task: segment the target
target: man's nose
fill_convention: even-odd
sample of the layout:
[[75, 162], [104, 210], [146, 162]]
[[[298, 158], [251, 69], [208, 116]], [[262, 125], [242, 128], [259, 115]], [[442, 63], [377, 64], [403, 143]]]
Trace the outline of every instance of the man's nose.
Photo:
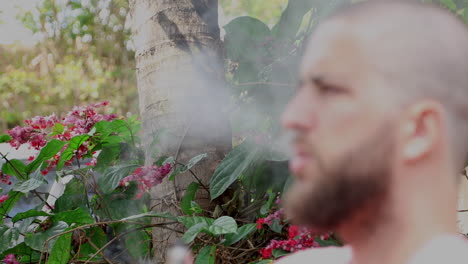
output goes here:
[[304, 96], [297, 94], [288, 104], [281, 118], [281, 122], [283, 127], [288, 130], [309, 130], [314, 128], [317, 124], [317, 118], [316, 114], [314, 110], [313, 103]]

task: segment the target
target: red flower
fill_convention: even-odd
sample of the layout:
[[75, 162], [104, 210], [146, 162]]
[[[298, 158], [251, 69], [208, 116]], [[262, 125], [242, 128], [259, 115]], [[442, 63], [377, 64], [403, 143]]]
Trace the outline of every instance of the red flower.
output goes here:
[[0, 198], [0, 204], [1, 204], [7, 200], [8, 198], [9, 200], [9, 195], [7, 194], [3, 195], [1, 195]]
[[266, 259], [271, 258], [272, 254], [272, 248], [263, 248], [265, 249], [261, 249], [260, 252], [261, 255], [263, 259]]
[[8, 254], [8, 256], [7, 254], [3, 260], [4, 263], [5, 261], [5, 264], [19, 264], [21, 263], [17, 261], [15, 255], [13, 254]]
[[289, 227], [288, 232], [288, 236], [291, 240], [291, 238], [295, 238], [299, 234], [299, 230], [298, 226], [292, 225], [290, 226]]
[[257, 227], [257, 229], [262, 229], [264, 222], [265, 224], [265, 220], [264, 218], [260, 218], [256, 221]]

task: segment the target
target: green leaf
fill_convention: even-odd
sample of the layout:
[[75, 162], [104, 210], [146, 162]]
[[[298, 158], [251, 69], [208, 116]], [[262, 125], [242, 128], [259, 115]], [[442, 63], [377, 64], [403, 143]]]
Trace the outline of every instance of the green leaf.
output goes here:
[[291, 39], [295, 37], [298, 30], [302, 22], [304, 15], [313, 7], [318, 5], [317, 1], [307, 0], [289, 0], [286, 8], [283, 12], [279, 21], [272, 29], [273, 34], [279, 39]]
[[291, 254], [290, 253], [290, 252], [280, 249], [273, 249], [272, 253], [275, 258], [277, 258]]
[[[0, 205], [0, 215], [3, 215], [1, 216], [7, 215], [14, 206], [16, 203], [24, 194], [20, 192], [18, 192], [11, 190], [8, 194], [9, 198], [1, 204]], [[0, 218], [0, 223], [3, 223], [3, 218], [4, 217]]]
[[16, 228], [12, 228], [7, 226], [2, 225], [1, 227], [0, 225], [0, 253], [4, 252], [4, 251], [9, 249], [12, 248], [18, 244], [19, 232], [20, 231]]
[[283, 225], [280, 224], [278, 219], [274, 219], [271, 225], [269, 225], [269, 228], [273, 231], [280, 234], [282, 233]]
[[198, 254], [195, 261], [195, 264], [214, 264], [216, 260], [216, 246], [212, 245], [208, 246], [206, 246], [201, 249]]
[[120, 154], [121, 148], [119, 143], [115, 144], [113, 144], [105, 145], [102, 149], [97, 158], [96, 170], [97, 169], [101, 171], [110, 165], [114, 161], [118, 160]]
[[121, 180], [125, 177], [130, 175], [135, 169], [139, 167], [139, 165], [133, 164], [122, 164], [124, 165], [119, 165], [108, 168], [105, 172], [100, 178], [99, 176], [98, 182], [99, 186], [104, 193], [109, 193], [113, 191], [119, 184], [120, 180]]
[[140, 230], [142, 231], [133, 232], [126, 235], [125, 240], [125, 247], [133, 258], [140, 258], [148, 254], [150, 248], [150, 243], [151, 239], [149, 235], [145, 230]]
[[441, 4], [447, 8], [453, 11], [457, 11], [457, 7], [456, 3], [452, 0], [441, 0]]
[[43, 184], [47, 182], [41, 173], [40, 168], [38, 168], [31, 176], [31, 178], [25, 181], [16, 183], [14, 187], [13, 188], [14, 191], [18, 191], [23, 193], [27, 193], [31, 191], [32, 190], [34, 190]]
[[341, 246], [341, 244], [337, 241], [332, 239], [324, 240], [323, 240], [318, 237], [317, 236], [314, 240], [322, 247], [333, 246]]
[[90, 136], [87, 134], [82, 134], [84, 135], [79, 135], [72, 138], [69, 143], [66, 149], [61, 153], [60, 158], [57, 164], [57, 170], [61, 170], [66, 162], [73, 158], [74, 154], [85, 141], [89, 139]]
[[227, 216], [222, 216], [214, 221], [212, 225], [208, 227], [207, 231], [211, 233], [214, 235], [218, 235], [231, 233], [235, 233], [237, 230], [237, 224], [235, 220], [231, 217]]
[[22, 161], [15, 159], [11, 160], [9, 160], [9, 162], [3, 164], [2, 168], [2, 172], [5, 174], [14, 176], [18, 178], [20, 180], [25, 180], [27, 179], [26, 170], [26, 166]]
[[209, 156], [207, 155], [209, 154], [204, 153], [202, 154], [200, 154], [190, 159], [186, 166], [187, 166], [187, 170], [191, 169], [194, 166], [203, 159]]
[[0, 143], [10, 142], [9, 141], [13, 138], [11, 136], [7, 135], [0, 135]]
[[[58, 222], [50, 228], [43, 232], [36, 233], [32, 234], [28, 234], [24, 239], [25, 243], [33, 249], [36, 250], [41, 251], [46, 248], [44, 244], [47, 239], [53, 236], [61, 233], [65, 231], [68, 227], [68, 225], [64, 222]], [[48, 252], [52, 248], [57, 238], [56, 238], [49, 241], [47, 246]]]
[[[20, 255], [29, 255], [33, 253], [32, 249], [23, 242], [22, 242], [11, 248], [0, 253], [0, 259], [4, 259], [5, 256], [9, 254]], [[0, 240], [2, 239], [0, 236]], [[1, 249], [0, 251], [1, 252]]]
[[[104, 231], [101, 227], [91, 227], [93, 228], [86, 229], [86, 236], [90, 239], [93, 244], [99, 248], [103, 247], [107, 242], [107, 237]], [[79, 253], [79, 258], [87, 260], [90, 257], [96, 252], [96, 249], [88, 242], [83, 244], [82, 243]], [[94, 260], [92, 261], [97, 260], [102, 257], [99, 256], [99, 255], [92, 259]]]
[[187, 244], [191, 243], [197, 235], [201, 232], [207, 227], [207, 223], [199, 223], [190, 227], [184, 234], [181, 238], [182, 241]]
[[40, 216], [49, 216], [51, 215], [43, 211], [39, 211], [35, 209], [32, 209], [30, 210], [16, 214], [12, 219], [12, 222], [15, 223], [26, 218]]
[[137, 214], [139, 215], [134, 215], [120, 219], [123, 221], [131, 220], [146, 217], [156, 217], [169, 219], [173, 220], [177, 220], [178, 219], [169, 213], [165, 212], [161, 213], [153, 212], [146, 212], [148, 213]]
[[79, 225], [88, 224], [94, 223], [94, 220], [90, 213], [85, 210], [84, 208], [80, 207], [74, 210], [61, 212], [53, 216], [52, 217], [53, 221], [56, 222], [62, 221], [70, 225], [73, 223], [75, 223]]
[[239, 228], [238, 229], [236, 233], [226, 234], [225, 237], [224, 245], [229, 246], [243, 239], [249, 235], [256, 230], [256, 224], [252, 223], [250, 224], [246, 224], [242, 226]]
[[183, 223], [186, 228], [189, 228], [195, 225], [200, 223], [204, 223], [208, 225], [206, 226], [211, 226], [214, 222], [215, 220], [211, 218], [198, 216], [181, 216], [176, 219], [180, 222]]
[[192, 182], [187, 188], [184, 196], [182, 197], [180, 205], [183, 212], [189, 215], [192, 215], [193, 213], [191, 209], [192, 207], [191, 202], [194, 201], [195, 195], [197, 191], [200, 186], [198, 183], [194, 182]]
[[52, 131], [52, 135], [58, 135], [63, 133], [65, 127], [60, 123], [55, 123], [55, 125], [53, 127]]
[[242, 61], [249, 61], [263, 55], [264, 56], [268, 55], [267, 50], [264, 46], [264, 42], [266, 42], [271, 35], [270, 29], [261, 20], [247, 16], [243, 16], [234, 19], [225, 26], [224, 27], [226, 33], [225, 38], [225, 44], [228, 58], [233, 61], [237, 62]]
[[214, 174], [210, 180], [210, 195], [212, 200], [219, 196], [233, 183], [244, 173], [253, 165], [258, 162], [260, 155], [258, 148], [253, 148], [249, 146], [249, 142], [245, 141], [245, 142], [238, 146], [234, 148], [218, 166]]
[[47, 143], [47, 145], [42, 148], [39, 154], [34, 161], [27, 165], [26, 169], [26, 173], [28, 174], [35, 170], [45, 161], [52, 158], [55, 155], [61, 150], [66, 143], [66, 142], [61, 141], [56, 139], [53, 139]]
[[70, 257], [72, 233], [68, 233], [63, 235], [62, 235], [58, 238], [53, 247], [50, 254], [48, 259], [47, 264], [67, 264]]
[[[196, 156], [189, 160], [190, 161], [186, 164], [188, 165], [182, 165], [176, 168], [171, 174], [169, 178], [169, 180], [173, 180], [176, 175], [187, 172], [189, 170], [199, 162], [208, 156], [208, 154], [204, 153]], [[171, 161], [171, 157], [170, 157], [167, 160]]]

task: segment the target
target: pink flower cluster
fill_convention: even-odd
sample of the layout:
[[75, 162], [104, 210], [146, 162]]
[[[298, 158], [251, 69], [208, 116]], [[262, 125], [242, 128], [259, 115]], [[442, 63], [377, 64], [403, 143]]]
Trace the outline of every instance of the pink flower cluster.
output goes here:
[[19, 260], [18, 262], [14, 254], [8, 254], [8, 256], [7, 254], [3, 260], [4, 263], [7, 264], [20, 264]]
[[10, 185], [12, 184], [11, 180], [11, 176], [3, 173], [3, 172], [0, 171], [0, 182], [6, 184]]
[[[289, 252], [293, 252], [309, 248], [316, 247], [321, 247], [315, 240], [315, 236], [308, 229], [299, 227], [294, 225], [290, 225], [288, 231], [288, 239], [284, 240], [271, 240], [268, 246], [260, 250], [260, 253], [263, 259], [267, 259], [273, 257], [273, 250], [280, 249]], [[321, 237], [324, 239], [328, 239], [328, 235]]]
[[284, 219], [284, 209], [282, 208], [272, 213], [266, 217], [264, 218], [260, 218], [256, 221], [257, 227], [257, 229], [261, 229], [263, 226], [263, 224], [271, 225], [273, 222], [273, 220], [277, 220], [280, 221]]
[[1, 195], [0, 198], [0, 204], [1, 204], [7, 200], [8, 198], [9, 200], [9, 195], [7, 194], [3, 195]]
[[86, 106], [75, 106], [62, 120], [62, 124], [69, 128], [61, 135], [65, 140], [69, 140], [71, 137], [88, 133], [94, 125], [98, 122], [103, 120], [110, 121], [116, 119], [117, 115], [113, 114], [109, 115], [104, 115], [96, 113], [96, 108], [106, 106], [110, 103], [106, 101], [101, 103], [93, 104]]
[[[92, 104], [86, 106], [76, 106], [60, 120], [55, 114], [48, 116], [37, 116], [29, 120], [25, 120], [26, 127], [17, 126], [12, 129], [7, 131], [12, 138], [9, 144], [17, 149], [22, 145], [27, 143], [34, 149], [39, 150], [46, 145], [48, 134], [52, 137], [63, 141], [67, 141], [76, 136], [89, 133], [92, 127], [98, 122], [103, 120], [112, 121], [118, 117], [114, 114], [109, 115], [97, 114], [96, 109], [108, 105], [108, 102]], [[56, 166], [60, 158], [60, 154], [57, 154], [51, 159], [47, 161], [48, 165], [46, 169], [41, 173], [46, 174]], [[89, 140], [81, 145], [76, 154], [76, 158], [79, 159], [89, 151]], [[51, 134], [53, 127], [57, 124], [61, 124], [65, 128], [58, 134]], [[61, 153], [67, 148], [67, 144], [60, 152]], [[72, 161], [68, 161], [66, 165], [70, 165]], [[35, 159], [30, 157], [30, 161]], [[95, 164], [94, 160], [91, 164]]]
[[156, 166], [143, 166], [138, 168], [130, 175], [122, 179], [119, 183], [120, 186], [128, 186], [129, 182], [136, 181], [138, 185], [139, 193], [137, 194], [136, 199], [140, 199], [145, 192], [149, 191], [152, 187], [157, 185], [161, 183], [164, 177], [170, 172], [172, 168], [172, 164], [168, 163], [160, 167]]

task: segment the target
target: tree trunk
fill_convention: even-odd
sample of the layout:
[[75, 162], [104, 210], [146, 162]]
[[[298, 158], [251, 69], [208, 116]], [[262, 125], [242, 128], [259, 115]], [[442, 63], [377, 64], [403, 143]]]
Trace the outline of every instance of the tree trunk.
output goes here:
[[[146, 148], [146, 163], [151, 164], [155, 158], [152, 146], [155, 138], [160, 138], [157, 147], [159, 156], [174, 156], [178, 162], [185, 163], [194, 156], [201, 153], [207, 153], [208, 157], [194, 167], [193, 171], [203, 184], [207, 185], [210, 176], [231, 146], [231, 134], [229, 118], [224, 110], [228, 102], [223, 67], [220, 58], [220, 44], [217, 12], [218, 6], [217, 0], [130, 0], [132, 23], [132, 28], [136, 53], [136, 68], [142, 124], [144, 132], [143, 143]], [[191, 173], [176, 176], [175, 182], [166, 180], [155, 188], [152, 194], [153, 205], [152, 210], [180, 214], [178, 204], [186, 188], [195, 178]], [[154, 229], [153, 238], [155, 253], [155, 263], [165, 263], [164, 259], [167, 247], [171, 245], [177, 237], [177, 233], [162, 229]], [[197, 195], [197, 201], [203, 209], [210, 206], [208, 191], [200, 189]]]

